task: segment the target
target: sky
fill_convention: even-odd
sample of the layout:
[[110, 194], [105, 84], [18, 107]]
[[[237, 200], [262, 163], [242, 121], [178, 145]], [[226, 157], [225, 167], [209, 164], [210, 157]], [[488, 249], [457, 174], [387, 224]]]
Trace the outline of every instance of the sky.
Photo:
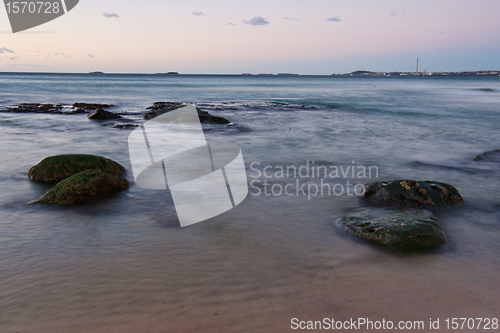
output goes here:
[[431, 72], [481, 70], [500, 70], [500, 0], [439, 0], [427, 1], [385, 0], [371, 1], [349, 0], [155, 0], [130, 1], [126, 0], [81, 0], [75, 8], [59, 18], [23, 32], [12, 33], [5, 8], [0, 8], [0, 72], [79, 72], [102, 71], [108, 73], [154, 73], [174, 71], [184, 74], [222, 74], [259, 73], [338, 74], [359, 70], [382, 71], [414, 71], [419, 57], [419, 69]]

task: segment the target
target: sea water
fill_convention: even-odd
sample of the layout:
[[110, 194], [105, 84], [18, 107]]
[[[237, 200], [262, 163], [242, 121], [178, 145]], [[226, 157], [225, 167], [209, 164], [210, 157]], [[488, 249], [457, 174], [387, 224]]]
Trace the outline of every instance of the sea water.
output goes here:
[[[195, 332], [289, 332], [292, 318], [303, 320], [366, 318], [373, 320], [426, 321], [425, 331], [430, 331], [429, 319], [460, 317], [498, 318], [500, 261], [499, 256], [500, 233], [499, 164], [486, 161], [473, 161], [476, 154], [500, 148], [500, 77], [387, 77], [147, 75], [118, 75], [2, 73], [0, 77], [0, 108], [28, 102], [62, 104], [67, 111], [74, 102], [104, 103], [116, 105], [108, 110], [122, 114], [124, 118], [115, 122], [141, 124], [146, 107], [157, 101], [187, 102], [231, 121], [231, 125], [204, 125], [206, 140], [233, 142], [242, 148], [250, 191], [245, 201], [227, 213], [181, 229], [169, 191], [144, 190], [135, 185], [128, 154], [127, 138], [132, 129], [120, 129], [87, 119], [85, 114], [0, 113], [0, 332]], [[335, 222], [345, 209], [363, 205], [354, 185], [393, 179], [435, 180], [448, 183], [458, 188], [466, 203], [464, 208], [435, 213], [449, 242], [436, 251], [420, 254], [397, 254], [353, 238], [340, 231]], [[101, 202], [71, 208], [26, 204], [44, 193], [50, 186], [29, 181], [25, 173], [46, 156], [66, 153], [91, 153], [111, 158], [125, 166], [131, 188]]]

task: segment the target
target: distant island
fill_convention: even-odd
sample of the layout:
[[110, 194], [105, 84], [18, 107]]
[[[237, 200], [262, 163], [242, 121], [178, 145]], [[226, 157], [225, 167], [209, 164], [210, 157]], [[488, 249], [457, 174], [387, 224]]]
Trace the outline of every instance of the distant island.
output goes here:
[[101, 71], [92, 71], [94, 72], [90, 72], [87, 74], [105, 74]]
[[157, 75], [180, 75], [178, 74], [180, 73], [176, 72], [170, 71], [172, 72], [162, 73], [154, 73]]
[[350, 73], [342, 74], [332, 74], [332, 76], [500, 76], [500, 71], [487, 70], [483, 71], [475, 71], [453, 72], [429, 72], [425, 71], [421, 72], [374, 72], [363, 70], [359, 70]]

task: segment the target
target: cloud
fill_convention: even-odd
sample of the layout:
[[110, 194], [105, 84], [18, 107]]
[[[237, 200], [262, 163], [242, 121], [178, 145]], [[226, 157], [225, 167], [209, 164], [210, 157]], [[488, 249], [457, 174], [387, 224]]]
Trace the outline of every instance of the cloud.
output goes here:
[[9, 57], [8, 59], [12, 61], [19, 58], [20, 57], [15, 56], [13, 57]]
[[55, 53], [54, 55], [63, 57], [64, 58], [71, 58], [70, 56], [66, 54], [61, 52], [62, 53]]
[[406, 14], [404, 12], [394, 11], [389, 14], [389, 15], [394, 17], [395, 16], [405, 16]]
[[292, 17], [286, 17], [283, 19], [287, 20], [296, 21], [300, 21], [300, 19]]
[[87, 57], [93, 58], [95, 57], [91, 54], [87, 54]]
[[265, 25], [269, 24], [269, 21], [268, 21], [262, 17], [258, 16], [256, 16], [248, 21], [244, 20], [243, 22], [246, 24], [249, 24], [254, 26], [258, 26]]
[[6, 52], [11, 53], [15, 53], [15, 52], [5, 47], [1, 47], [3, 48], [0, 48], [0, 54], [2, 54]]
[[204, 16], [206, 15], [202, 12], [200, 11], [193, 11], [191, 14], [195, 16]]
[[326, 21], [335, 22], [341, 22], [342, 20], [338, 17], [329, 17], [331, 18], [327, 18]]
[[121, 17], [117, 14], [113, 12], [107, 13], [108, 12], [104, 12], [102, 15], [103, 17], [108, 18], [119, 18]]
[[235, 23], [231, 22], [230, 22], [228, 23], [227, 24], [227, 25], [234, 26], [235, 26]]

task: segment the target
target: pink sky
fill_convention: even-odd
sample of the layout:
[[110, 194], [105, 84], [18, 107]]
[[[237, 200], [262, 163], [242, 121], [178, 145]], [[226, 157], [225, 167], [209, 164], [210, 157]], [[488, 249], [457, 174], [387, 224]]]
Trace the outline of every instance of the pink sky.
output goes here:
[[162, 1], [108, 1], [84, 0], [64, 16], [35, 28], [15, 34], [11, 32], [5, 9], [0, 9], [0, 71], [29, 71], [84, 72], [92, 71], [149, 73], [173, 71], [184, 73], [267, 73], [290, 72], [305, 74], [320, 74], [343, 73], [361, 69], [377, 71], [412, 71], [415, 67], [416, 57], [420, 58], [421, 68], [430, 71], [453, 71], [491, 69], [499, 69], [500, 49], [500, 21], [498, 17], [500, 1], [426, 1], [412, 2], [387, 0], [374, 2], [317, 0], [301, 1], [276, 0], [230, 1], [223, 0], [207, 1], [180, 0]]

